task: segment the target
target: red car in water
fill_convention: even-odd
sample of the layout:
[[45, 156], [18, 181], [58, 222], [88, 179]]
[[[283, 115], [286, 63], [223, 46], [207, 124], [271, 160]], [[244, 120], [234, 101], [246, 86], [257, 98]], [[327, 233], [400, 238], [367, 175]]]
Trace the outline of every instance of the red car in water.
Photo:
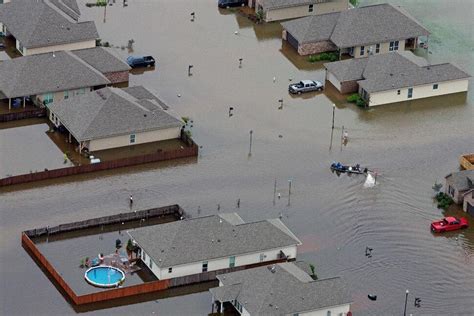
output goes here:
[[435, 233], [443, 233], [443, 232], [456, 230], [466, 228], [468, 227], [468, 223], [467, 219], [463, 217], [458, 219], [459, 218], [453, 217], [445, 217], [445, 218], [439, 221], [432, 222], [431, 225], [431, 231]]

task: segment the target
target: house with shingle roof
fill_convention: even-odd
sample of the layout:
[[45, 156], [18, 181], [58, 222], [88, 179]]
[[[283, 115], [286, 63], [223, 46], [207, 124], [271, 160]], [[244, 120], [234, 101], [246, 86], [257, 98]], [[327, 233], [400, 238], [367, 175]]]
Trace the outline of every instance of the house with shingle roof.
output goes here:
[[132, 146], [140, 144], [180, 138], [184, 123], [179, 119], [167, 111], [168, 107], [162, 107], [162, 101], [157, 102], [158, 97], [143, 87], [119, 88], [108, 87], [49, 104], [48, 105], [49, 119], [60, 130], [65, 130], [69, 136], [69, 141], [78, 145], [80, 153], [85, 149], [91, 152], [113, 148]]
[[248, 3], [249, 7], [255, 7], [255, 11], [262, 13], [264, 21], [267, 22], [291, 19], [303, 17], [343, 11], [349, 8], [349, 0], [249, 0]]
[[170, 223], [134, 229], [128, 232], [132, 240], [140, 250], [140, 259], [153, 273], [159, 280], [168, 279], [230, 269], [243, 269], [251, 265], [280, 260], [296, 259], [297, 246], [301, 244], [300, 240], [286, 227], [280, 219], [272, 219], [246, 223], [235, 213], [230, 213], [187, 219]]
[[431, 64], [423, 58], [415, 56], [412, 52], [404, 52], [376, 55], [364, 58], [352, 59], [323, 64], [326, 69], [326, 78], [339, 92], [344, 93], [358, 92], [369, 107], [383, 104], [400, 102], [468, 91], [470, 75], [451, 63]]
[[72, 51], [61, 51], [20, 57], [0, 63], [0, 99], [8, 99], [9, 107], [11, 107], [13, 99], [22, 99], [24, 105], [24, 100], [30, 98], [37, 106], [42, 106], [52, 102], [61, 100], [99, 88], [109, 85], [119, 84], [128, 82], [130, 67], [109, 49], [98, 47], [88, 49]]
[[15, 41], [17, 50], [24, 56], [66, 50], [72, 50], [90, 48], [96, 46], [96, 41], [99, 37], [94, 21], [79, 21], [80, 13], [76, 0], [16, 0], [8, 3], [0, 4], [0, 31], [7, 36], [13, 37]]
[[219, 287], [209, 289], [215, 302], [217, 301], [221, 315], [224, 311], [225, 306], [235, 309], [240, 315], [266, 315], [270, 316], [305, 315], [325, 316], [330, 315], [351, 315], [350, 311], [352, 299], [344, 280], [339, 277], [315, 280], [308, 273], [308, 265], [303, 262], [290, 263], [286, 262], [257, 268], [216, 275], [219, 282]]
[[323, 52], [334, 51], [357, 58], [410, 49], [414, 49], [419, 46], [419, 37], [423, 36], [428, 37], [430, 32], [407, 12], [401, 8], [387, 3], [354, 8], [346, 11], [306, 17], [282, 23], [283, 29], [283, 38], [302, 55], [318, 54]]
[[449, 195], [453, 200], [457, 204], [463, 204], [464, 195], [469, 191], [474, 190], [474, 170], [462, 170], [462, 171], [450, 173], [445, 178], [446, 185], [445, 186], [445, 193]]

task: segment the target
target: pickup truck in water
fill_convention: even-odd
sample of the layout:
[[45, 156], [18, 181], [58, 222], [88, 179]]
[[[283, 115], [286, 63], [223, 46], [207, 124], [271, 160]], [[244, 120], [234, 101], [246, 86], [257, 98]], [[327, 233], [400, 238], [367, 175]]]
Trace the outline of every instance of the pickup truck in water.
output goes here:
[[130, 67], [134, 68], [147, 67], [154, 67], [155, 65], [155, 59], [151, 56], [129, 56], [127, 59], [127, 63]]
[[318, 81], [308, 80], [301, 80], [301, 81], [295, 84], [293, 84], [289, 85], [289, 92], [293, 94], [301, 94], [306, 92], [317, 91], [322, 91], [324, 87], [322, 83]]
[[461, 229], [468, 228], [468, 223], [467, 219], [463, 217], [458, 219], [459, 218], [453, 217], [446, 217], [443, 219], [438, 221], [432, 222], [431, 227], [431, 231], [434, 233], [440, 233]]

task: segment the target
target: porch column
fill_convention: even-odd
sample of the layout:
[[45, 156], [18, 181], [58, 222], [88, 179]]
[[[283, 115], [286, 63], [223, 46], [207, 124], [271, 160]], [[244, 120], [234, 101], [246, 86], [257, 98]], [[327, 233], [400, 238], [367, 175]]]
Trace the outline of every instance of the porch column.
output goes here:
[[23, 108], [27, 107], [26, 106], [26, 97], [23, 97]]
[[9, 98], [9, 110], [11, 110], [11, 98]]
[[223, 314], [224, 313], [223, 302], [224, 304], [223, 300], [221, 303], [220, 301], [220, 314]]
[[69, 143], [73, 142], [72, 141], [71, 138], [71, 134], [69, 131]]

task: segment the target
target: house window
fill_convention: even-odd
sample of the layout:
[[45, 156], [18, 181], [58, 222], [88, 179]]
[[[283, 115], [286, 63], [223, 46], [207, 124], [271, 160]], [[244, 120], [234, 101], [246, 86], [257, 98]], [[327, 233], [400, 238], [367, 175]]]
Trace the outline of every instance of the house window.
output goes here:
[[379, 53], [380, 51], [380, 44], [376, 44], [376, 48], [375, 53]]
[[397, 51], [399, 48], [399, 41], [391, 41], [389, 45], [389, 51]]
[[407, 96], [408, 98], [412, 98], [413, 94], [413, 88], [408, 88], [408, 95]]
[[130, 144], [134, 144], [136, 141], [136, 135], [135, 134], [131, 134], [130, 137]]
[[400, 95], [401, 94], [401, 90], [397, 90], [397, 95]]
[[54, 123], [55, 121], [55, 114], [53, 113], [51, 113], [51, 119]]
[[46, 105], [53, 102], [53, 93], [47, 93], [43, 95], [43, 104]]
[[149, 258], [149, 266], [151, 270], [153, 266], [153, 262], [151, 258]]
[[235, 267], [235, 256], [231, 256], [230, 258], [229, 256], [229, 268], [231, 268]]
[[85, 94], [86, 91], [85, 88], [80, 88], [78, 94], [82, 95]]
[[433, 90], [437, 90], [438, 88], [438, 84], [434, 84], [433, 86]]
[[261, 253], [260, 256], [260, 262], [263, 262], [265, 258], [265, 254], [263, 253]]
[[308, 11], [311, 12], [313, 12], [313, 4], [310, 4], [309, 7]]
[[449, 186], [448, 188], [448, 192], [453, 198], [454, 196], [455, 191], [454, 188], [451, 186]]
[[145, 263], [146, 258], [146, 254], [143, 250], [142, 257], [142, 259]]
[[327, 311], [327, 316], [331, 316], [331, 311]]
[[360, 49], [360, 56], [364, 56], [365, 52], [365, 46], [361, 46]]
[[64, 99], [68, 99], [69, 97], [69, 91], [64, 91]]
[[202, 261], [202, 272], [207, 272], [208, 270], [208, 261], [204, 261], [203, 263]]
[[169, 268], [168, 269], [168, 273], [172, 273], [172, 267], [171, 267]]

